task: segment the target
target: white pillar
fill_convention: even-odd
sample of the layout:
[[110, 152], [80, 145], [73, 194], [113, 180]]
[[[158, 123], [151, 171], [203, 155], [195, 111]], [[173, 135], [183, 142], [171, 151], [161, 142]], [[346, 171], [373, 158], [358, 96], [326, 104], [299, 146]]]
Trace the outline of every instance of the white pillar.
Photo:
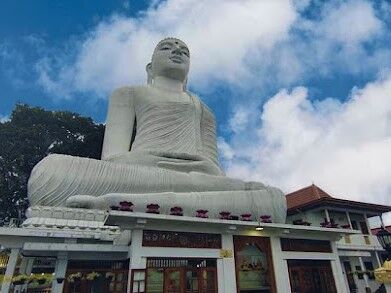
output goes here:
[[[19, 269], [19, 274], [23, 274], [28, 275], [31, 273], [27, 274], [26, 271], [26, 270], [28, 262], [28, 258], [24, 257], [23, 257], [20, 264]], [[27, 286], [25, 285], [16, 285], [14, 288], [14, 293], [18, 293], [22, 292], [23, 287]]]
[[142, 256], [142, 246], [143, 230], [139, 229], [136, 229], [132, 231], [132, 237], [130, 251], [129, 255], [130, 261], [129, 265], [128, 282], [127, 293], [131, 293], [131, 275], [132, 269], [145, 269], [146, 267], [146, 258]]
[[10, 288], [11, 280], [13, 276], [15, 269], [19, 253], [19, 249], [17, 248], [12, 248], [11, 251], [7, 265], [6, 271], [4, 276], [3, 283], [1, 288], [1, 292], [4, 293], [8, 293]]
[[[369, 288], [369, 281], [368, 276], [365, 272], [363, 275], [363, 276], [365, 284], [365, 287], [368, 288]], [[361, 256], [358, 257], [361, 269], [361, 271], [366, 271], [366, 269], [363, 261]]]
[[377, 251], [375, 251], [375, 255], [377, 262], [378, 266], [376, 267], [380, 268], [382, 265], [380, 258]]
[[282, 253], [280, 238], [274, 236], [270, 238], [271, 249], [272, 255], [272, 259], [273, 263], [275, 280], [277, 292], [280, 293], [291, 292], [291, 288], [289, 278], [289, 274], [287, 260], [283, 258], [283, 251]]
[[[26, 258], [27, 261], [26, 262], [25, 274], [29, 276], [30, 275], [31, 275], [33, 267], [34, 262], [34, 258]], [[28, 284], [25, 284], [21, 286], [21, 291], [22, 293], [24, 289], [24, 292], [27, 292], [27, 288]]]
[[349, 226], [350, 224], [350, 229], [353, 229], [351, 220], [350, 215], [351, 214], [347, 211], [346, 210], [346, 215], [348, 222]]
[[328, 209], [323, 210], [325, 211], [325, 215], [327, 222], [330, 222], [330, 217]]
[[336, 246], [336, 242], [331, 242], [331, 245], [334, 259], [330, 261], [334, 279], [336, 287], [338, 293], [348, 293], [342, 268], [341, 262], [339, 258], [338, 251]]
[[[23, 257], [21, 260], [19, 268], [19, 274], [26, 274], [25, 272], [27, 264], [27, 258]], [[20, 293], [23, 285], [16, 285], [14, 288], [14, 293]]]
[[371, 235], [371, 230], [367, 215], [367, 213], [364, 213], [365, 221], [367, 227], [368, 233], [368, 235]]
[[224, 272], [224, 269], [223, 258], [218, 258], [216, 262], [217, 270], [217, 278], [218, 292], [225, 292]]
[[233, 234], [222, 234], [222, 249], [228, 250], [232, 252], [232, 257], [221, 258], [217, 259], [217, 270], [218, 288], [218, 292], [231, 293], [236, 293], [236, 275], [235, 264], [234, 253]]
[[336, 260], [331, 260], [331, 265], [335, 282], [336, 288], [338, 293], [348, 293], [344, 277], [340, 261], [339, 259], [334, 259]]
[[384, 215], [380, 214], [382, 215], [379, 215], [381, 226], [382, 228], [386, 228], [385, 227], [383, 220], [383, 217], [382, 216]]
[[67, 269], [68, 259], [67, 255], [65, 254], [59, 254], [57, 258], [55, 266], [55, 270], [54, 272], [55, 274], [52, 283], [52, 293], [62, 293], [65, 281], [64, 279], [61, 283], [57, 283], [57, 278], [61, 278], [65, 279]]

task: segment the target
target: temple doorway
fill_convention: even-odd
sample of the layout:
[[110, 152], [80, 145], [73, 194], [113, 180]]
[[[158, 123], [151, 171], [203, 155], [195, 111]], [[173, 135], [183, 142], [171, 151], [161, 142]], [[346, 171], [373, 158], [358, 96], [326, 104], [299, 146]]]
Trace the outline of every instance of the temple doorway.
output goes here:
[[216, 259], [153, 259], [149, 258], [147, 261], [147, 270], [132, 270], [132, 292], [165, 293], [217, 293], [217, 282]]
[[314, 260], [288, 260], [288, 267], [290, 279], [291, 289], [292, 293], [337, 293], [336, 287], [331, 267], [330, 261]]
[[270, 241], [268, 237], [260, 237], [234, 236], [235, 262], [236, 270], [237, 292], [240, 293], [276, 293], [274, 275], [271, 254]]

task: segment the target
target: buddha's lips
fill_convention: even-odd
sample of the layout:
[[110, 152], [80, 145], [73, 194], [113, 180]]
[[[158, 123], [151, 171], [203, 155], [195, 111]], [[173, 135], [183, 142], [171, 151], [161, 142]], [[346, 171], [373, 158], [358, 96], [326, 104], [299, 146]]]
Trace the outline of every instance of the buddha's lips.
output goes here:
[[176, 63], [182, 63], [183, 61], [181, 57], [177, 56], [173, 56], [169, 58], [170, 60]]

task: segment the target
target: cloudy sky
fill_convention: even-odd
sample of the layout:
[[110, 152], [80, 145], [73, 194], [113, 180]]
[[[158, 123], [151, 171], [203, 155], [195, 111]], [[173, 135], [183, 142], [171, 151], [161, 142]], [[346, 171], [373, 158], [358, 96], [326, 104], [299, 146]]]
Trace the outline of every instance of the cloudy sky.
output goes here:
[[218, 125], [218, 139], [221, 161], [229, 176], [260, 181], [277, 186], [288, 192], [314, 183], [333, 195], [348, 199], [386, 204], [391, 204], [391, 1], [347, 1], [224, 0], [110, 1], [55, 1], [51, 0], [29, 1], [2, 1], [0, 20], [0, 120], [6, 120], [17, 101], [55, 110], [69, 110], [93, 117], [96, 122], [104, 122], [107, 108], [107, 96], [118, 86], [140, 84], [146, 81], [145, 67], [157, 42], [163, 37], [174, 36], [181, 38], [189, 45], [191, 53], [191, 68], [189, 88], [214, 110]]

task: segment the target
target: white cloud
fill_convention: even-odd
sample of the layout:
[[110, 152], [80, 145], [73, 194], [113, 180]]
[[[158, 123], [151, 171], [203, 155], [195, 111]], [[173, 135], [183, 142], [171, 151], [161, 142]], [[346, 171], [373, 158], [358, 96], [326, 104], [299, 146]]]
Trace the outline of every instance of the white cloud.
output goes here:
[[232, 160], [234, 157], [234, 152], [230, 145], [222, 138], [218, 138], [217, 142], [218, 148], [223, 158], [227, 159], [228, 160]]
[[70, 65], [67, 60], [55, 71], [49, 59], [43, 59], [37, 65], [37, 70], [40, 75], [39, 83], [48, 91], [59, 96], [69, 95], [71, 91], [91, 91], [104, 94], [116, 87], [126, 84], [133, 84], [144, 82], [146, 78], [145, 66], [149, 61], [154, 47], [161, 38], [169, 36], [176, 36], [184, 40], [191, 48], [191, 78], [200, 88], [211, 80], [220, 80], [240, 85], [248, 77], [250, 65], [246, 59], [252, 51], [271, 50], [276, 43], [287, 37], [290, 28], [296, 17], [296, 13], [291, 2], [287, 0], [271, 1], [245, 0], [247, 1], [227, 0], [169, 0], [153, 6], [137, 18], [128, 18], [114, 15], [111, 20], [100, 23], [79, 46], [76, 59]]
[[370, 2], [353, 0], [346, 2], [342, 2], [335, 4], [330, 7], [327, 6], [323, 11], [323, 18], [318, 29], [318, 33], [322, 34], [326, 37], [349, 46], [353, 46], [358, 42], [363, 42], [372, 39], [375, 35], [379, 34], [382, 28], [382, 22], [377, 17]]
[[[343, 1], [336, 0], [323, 3], [299, 0], [294, 1], [250, 0], [169, 0], [152, 4], [148, 10], [133, 18], [115, 15], [109, 20], [103, 21], [81, 39], [67, 46], [66, 51], [73, 47], [73, 52], [57, 55], [46, 56], [37, 63], [36, 68], [39, 75], [38, 83], [53, 96], [62, 97], [71, 97], [78, 92], [92, 92], [92, 96], [106, 97], [115, 87], [131, 84], [145, 83], [145, 66], [149, 61], [155, 44], [163, 37], [176, 36], [183, 39], [191, 49], [191, 68], [190, 81], [192, 88], [198, 91], [204, 91], [216, 81], [220, 81], [240, 89], [251, 90], [260, 90], [294, 85], [314, 76], [330, 75], [339, 72], [372, 76], [382, 68], [391, 66], [391, 50], [382, 44], [369, 51], [365, 46], [369, 41], [376, 40], [389, 33], [370, 2], [361, 0]], [[313, 7], [319, 7], [318, 15], [310, 19], [302, 12]]]
[[[241, 178], [264, 181], [278, 186], [289, 192], [314, 182], [332, 194], [346, 198], [377, 203], [390, 204], [391, 181], [389, 179], [391, 172], [391, 75], [368, 84], [362, 89], [353, 89], [350, 97], [343, 103], [331, 98], [320, 101], [310, 101], [306, 87], [297, 87], [291, 91], [281, 90], [266, 103], [260, 116], [261, 125], [257, 130], [257, 139], [238, 144], [234, 141], [228, 142], [229, 156], [225, 158], [222, 152], [228, 175]], [[248, 148], [245, 153], [242, 148]]]
[[291, 60], [296, 60], [296, 67], [301, 70], [294, 81], [296, 82], [302, 78], [314, 76], [323, 77], [339, 73], [369, 77], [386, 67], [391, 67], [391, 51], [387, 45], [382, 44], [382, 40], [387, 40], [390, 36], [390, 32], [380, 17], [381, 13], [374, 8], [372, 2], [360, 0], [342, 1], [328, 1], [320, 8], [319, 16], [309, 19], [302, 16], [295, 26], [302, 34], [291, 35], [289, 46], [292, 57]]
[[16, 49], [12, 47], [9, 43], [0, 41], [0, 61], [1, 63], [0, 72], [15, 88], [19, 88], [26, 87], [26, 83], [24, 78], [22, 77], [26, 70], [27, 69], [23, 67], [26, 63], [23, 55]]
[[9, 116], [0, 114], [0, 123], [8, 122], [10, 120]]
[[249, 121], [250, 118], [251, 120], [251, 113], [252, 113], [249, 109], [242, 107], [238, 107], [231, 118], [229, 119], [228, 123], [231, 130], [236, 133], [237, 132], [243, 131], [248, 125]]

